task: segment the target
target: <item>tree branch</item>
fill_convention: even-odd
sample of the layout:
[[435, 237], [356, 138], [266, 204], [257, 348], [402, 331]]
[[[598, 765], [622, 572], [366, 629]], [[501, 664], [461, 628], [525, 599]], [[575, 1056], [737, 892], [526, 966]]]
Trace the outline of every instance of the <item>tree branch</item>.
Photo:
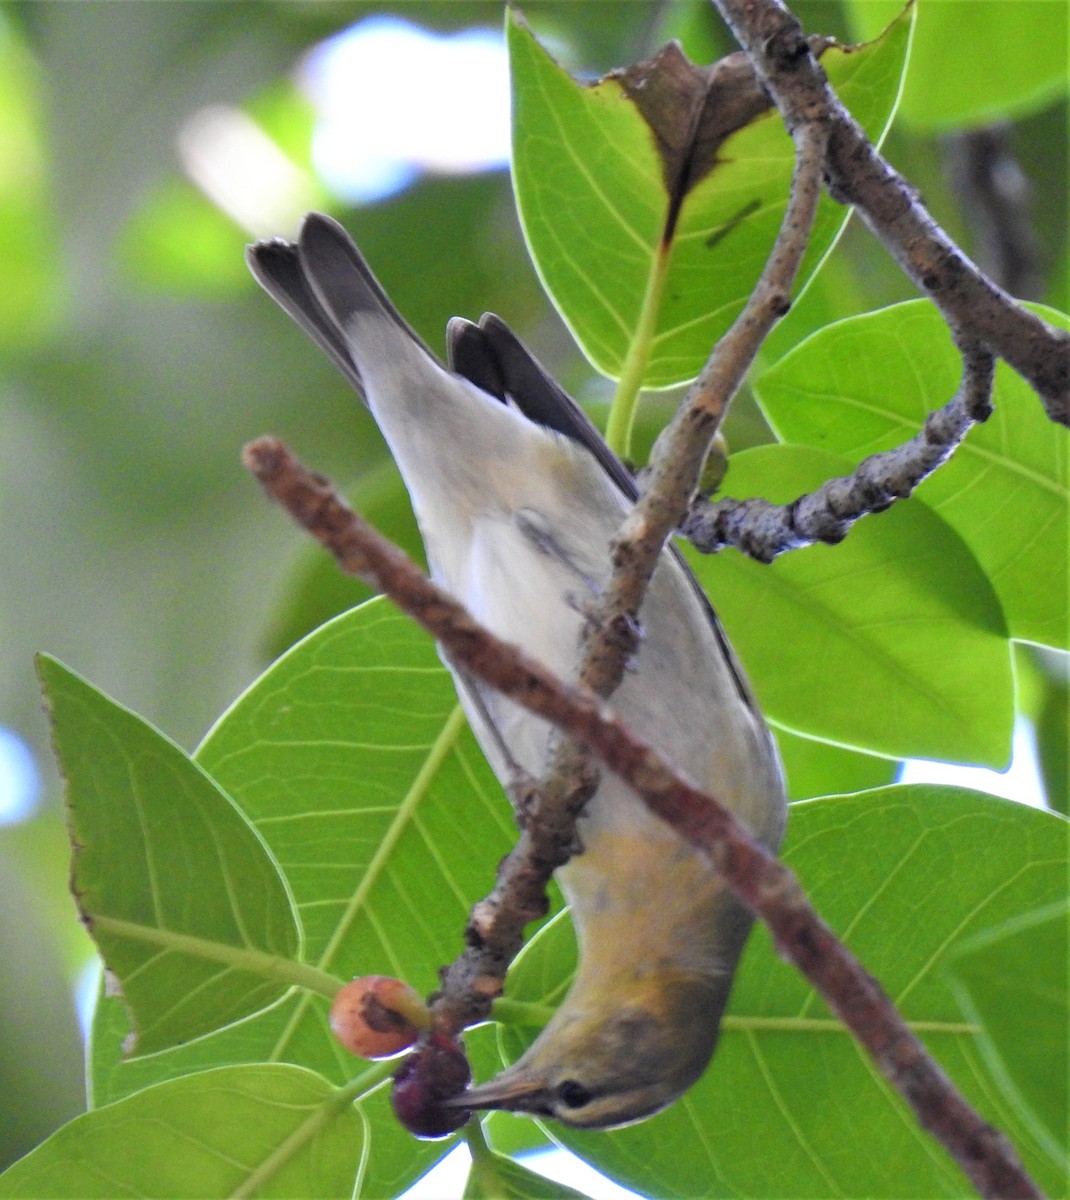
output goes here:
[[1008, 1144], [961, 1099], [879, 989], [814, 914], [790, 873], [753, 842], [731, 814], [698, 792], [609, 713], [598, 697], [610, 696], [639, 642], [639, 613], [645, 591], [668, 536], [686, 511], [712, 440], [768, 329], [784, 312], [809, 235], [825, 171], [835, 198], [856, 203], [907, 271], [937, 302], [966, 352], [963, 384], [956, 396], [905, 449], [869, 459], [850, 481], [837, 481], [793, 506], [791, 537], [808, 528], [833, 537], [864, 512], [883, 506], [939, 463], [988, 406], [993, 352], [1002, 355], [1039, 389], [1053, 418], [1066, 420], [1066, 368], [1055, 353], [1070, 340], [1019, 308], [975, 269], [933, 223], [903, 181], [880, 159], [829, 89], [794, 20], [775, 0], [717, 0], [777, 103], [796, 144], [796, 168], [784, 222], [761, 279], [744, 310], [721, 340], [656, 449], [648, 486], [613, 545], [613, 577], [590, 624], [577, 686], [564, 685], [514, 648], [501, 645], [346, 509], [322, 482], [302, 471], [278, 443], [263, 441], [248, 449], [248, 462], [269, 489], [333, 551], [345, 568], [368, 577], [438, 638], [452, 664], [480, 678], [564, 730], [544, 783], [522, 788], [520, 841], [502, 865], [494, 892], [472, 910], [466, 952], [446, 970], [434, 1011], [437, 1025], [449, 1032], [486, 1014], [520, 941], [523, 924], [544, 912], [546, 880], [572, 853], [576, 817], [597, 785], [591, 752], [632, 785], [653, 809], [706, 854], [711, 863], [770, 926], [781, 952], [799, 966], [874, 1057], [875, 1062], [915, 1108], [923, 1125], [939, 1137], [986, 1196], [1037, 1196]]
[[963, 351], [963, 376], [955, 396], [942, 408], [930, 414], [920, 432], [903, 446], [867, 457], [850, 476], [831, 479], [815, 491], [784, 505], [775, 505], [759, 497], [740, 501], [726, 497], [714, 503], [697, 498], [680, 530], [702, 552], [713, 553], [731, 544], [759, 562], [770, 563], [778, 554], [818, 542], [839, 543], [860, 517], [887, 509], [896, 500], [911, 495], [915, 488], [949, 457], [975, 423], [983, 422], [989, 415], [995, 361], [988, 349], [976, 347]]
[[243, 460], [268, 492], [335, 555], [342, 567], [381, 591], [437, 638], [451, 662], [566, 731], [634, 789], [657, 814], [700, 851], [753, 911], [770, 927], [779, 952], [797, 966], [850, 1029], [876, 1065], [914, 1109], [922, 1126], [941, 1141], [985, 1197], [1040, 1197], [1005, 1137], [979, 1117], [927, 1052], [877, 984], [816, 914], [792, 873], [754, 839], [728, 809], [694, 787], [651, 747], [634, 734], [589, 688], [564, 683], [514, 645], [502, 642], [477, 623], [465, 609], [424, 577], [409, 559], [350, 510], [321, 477], [308, 473], [276, 439], [263, 438], [247, 446]]
[[1070, 425], [1070, 334], [1054, 328], [1018, 304], [975, 266], [933, 219], [909, 184], [882, 158], [832, 90], [794, 15], [778, 0], [713, 0], [747, 54], [791, 132], [807, 122], [818, 122], [829, 129], [827, 183], [830, 194], [841, 203], [852, 204], [916, 286], [938, 306], [960, 344], [982, 343], [1013, 367], [1035, 389], [1051, 420]]
[[[773, 325], [790, 307], [791, 290], [808, 243], [821, 191], [821, 175], [824, 168], [827, 134], [821, 122], [811, 122], [792, 132], [796, 143], [796, 159], [789, 200], [778, 238], [757, 284], [740, 315], [714, 348], [711, 357], [685, 396], [681, 407], [656, 442], [645, 491], [618, 538], [617, 558], [634, 562], [641, 554], [644, 586], [652, 573], [668, 532], [677, 526], [695, 494], [705, 459], [730, 403]], [[620, 586], [621, 598], [617, 603], [638, 605], [625, 580]]]

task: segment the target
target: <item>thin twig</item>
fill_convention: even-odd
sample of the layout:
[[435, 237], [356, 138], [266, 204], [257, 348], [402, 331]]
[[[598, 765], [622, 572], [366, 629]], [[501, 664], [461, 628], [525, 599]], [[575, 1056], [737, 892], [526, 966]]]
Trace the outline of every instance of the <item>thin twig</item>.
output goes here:
[[705, 459], [729, 405], [774, 323], [788, 311], [793, 284], [807, 246], [821, 192], [821, 179], [825, 158], [826, 134], [819, 122], [802, 126], [795, 132], [796, 158], [788, 204], [779, 235], [760, 278], [743, 311], [715, 347], [708, 362], [687, 393], [678, 412], [660, 436], [654, 450], [644, 494], [625, 523], [617, 542], [616, 562], [627, 563], [630, 571], [612, 584], [606, 605], [613, 611], [637, 612], [643, 589], [650, 578], [668, 533], [679, 523], [695, 493]]
[[1005, 1137], [982, 1119], [961, 1096], [870, 975], [815, 913], [792, 873], [754, 839], [728, 809], [690, 784], [654, 749], [637, 736], [589, 688], [564, 683], [517, 647], [495, 638], [460, 605], [428, 580], [406, 556], [349, 509], [326, 481], [303, 468], [278, 439], [262, 438], [247, 447], [243, 459], [268, 492], [333, 553], [343, 567], [385, 594], [436, 638], [453, 663], [568, 733], [634, 789], [655, 813], [698, 849], [771, 930], [779, 953], [796, 965], [853, 1033], [875, 1064], [914, 1109], [922, 1126], [940, 1140], [985, 1197], [1040, 1197]]
[[829, 129], [827, 183], [831, 195], [842, 203], [855, 205], [861, 217], [919, 289], [937, 305], [960, 343], [982, 343], [1010, 364], [1035, 389], [1051, 420], [1070, 425], [1070, 334], [1054, 328], [1016, 302], [981, 272], [932, 218], [912, 187], [882, 158], [832, 90], [794, 15], [778, 0], [713, 0], [747, 54], [790, 130], [810, 121], [818, 121]]
[[886, 510], [896, 500], [910, 496], [916, 487], [949, 457], [973, 425], [988, 418], [995, 362], [988, 349], [975, 347], [963, 352], [963, 377], [953, 399], [930, 415], [919, 433], [903, 445], [868, 457], [849, 476], [830, 479], [815, 491], [781, 506], [756, 497], [740, 501], [725, 497], [713, 503], [698, 498], [680, 530], [703, 553], [714, 553], [730, 544], [760, 562], [769, 563], [779, 554], [819, 542], [840, 543], [860, 517]]

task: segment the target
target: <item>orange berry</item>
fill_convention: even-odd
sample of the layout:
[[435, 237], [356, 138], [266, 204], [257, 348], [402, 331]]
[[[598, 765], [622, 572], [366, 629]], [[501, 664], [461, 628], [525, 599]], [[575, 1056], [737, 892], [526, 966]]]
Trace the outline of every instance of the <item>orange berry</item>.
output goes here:
[[388, 1058], [410, 1047], [430, 1022], [428, 1010], [421, 997], [408, 985], [394, 978], [374, 975], [355, 979], [339, 989], [332, 1004], [329, 1019], [331, 1029], [338, 1041], [353, 1054], [370, 1059]]

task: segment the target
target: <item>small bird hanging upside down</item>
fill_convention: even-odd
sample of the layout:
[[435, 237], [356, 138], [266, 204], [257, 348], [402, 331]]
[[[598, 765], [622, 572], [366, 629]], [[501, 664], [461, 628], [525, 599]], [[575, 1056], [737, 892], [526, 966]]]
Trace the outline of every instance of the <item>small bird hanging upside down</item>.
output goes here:
[[[433, 577], [489, 628], [569, 679], [577, 667], [586, 601], [610, 576], [609, 544], [636, 498], [635, 482], [581, 410], [546, 374], [500, 319], [486, 315], [478, 325], [455, 319], [448, 329], [450, 369], [445, 369], [396, 311], [344, 230], [326, 215], [310, 214], [295, 245], [277, 239], [249, 247], [249, 265], [261, 285], [307, 332], [363, 396], [390, 447], [412, 500]], [[579, 938], [579, 968], [568, 996], [525, 1054], [491, 1082], [471, 1088], [456, 1099], [465, 1109], [496, 1108], [555, 1118], [576, 1127], [609, 1128], [640, 1120], [665, 1108], [699, 1078], [709, 1061], [752, 917], [700, 854], [653, 814], [623, 782], [606, 772], [578, 824], [583, 851], [557, 872]], [[709, 602], [680, 556], [668, 547], [653, 577], [641, 614], [645, 633], [636, 663], [610, 701], [619, 714], [693, 781], [720, 799], [769, 849], [778, 849], [785, 820], [785, 793], [775, 745]], [[537, 777], [544, 767], [551, 730], [545, 722], [454, 669], [459, 696], [479, 741], [499, 779], [508, 784], [518, 767]]]

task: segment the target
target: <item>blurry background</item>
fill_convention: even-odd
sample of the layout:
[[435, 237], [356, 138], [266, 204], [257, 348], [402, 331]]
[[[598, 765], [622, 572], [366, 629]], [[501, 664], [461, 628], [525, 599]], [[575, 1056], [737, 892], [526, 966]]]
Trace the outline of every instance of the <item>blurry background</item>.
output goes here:
[[[342, 483], [381, 480], [383, 450], [369, 419], [326, 361], [254, 286], [242, 263], [243, 244], [256, 237], [294, 234], [301, 212], [322, 206], [346, 222], [399, 307], [433, 346], [451, 314], [501, 313], [572, 391], [598, 409], [609, 389], [586, 369], [539, 289], [513, 209], [508, 174], [508, 90], [499, 3], [82, 2], [0, 3], [0, 898], [0, 1096], [0, 1166], [23, 1153], [84, 1104], [75, 986], [91, 952], [68, 896], [60, 785], [51, 761], [31, 656], [46, 649], [190, 748], [271, 656], [350, 594], [312, 563], [301, 541], [240, 470], [241, 444], [266, 431], [285, 437], [307, 462]], [[1018, 293], [1066, 308], [1065, 8], [1035, 0], [970, 6], [948, 0], [923, 7], [916, 56], [942, 54], [947, 66], [906, 92], [902, 118], [885, 149], [946, 227]], [[572, 0], [522, 5], [538, 35], [567, 66], [592, 75], [646, 55], [672, 35], [705, 62], [731, 48], [706, 3]], [[912, 295], [884, 255], [852, 224], [822, 276], [776, 336], [781, 352], [818, 323]], [[1035, 720], [1050, 795], [1065, 796], [1066, 675], [1064, 661], [1021, 653], [1024, 704]], [[873, 35], [896, 10], [894, 2], [797, 4], [809, 31]], [[727, 429], [733, 449], [770, 439], [759, 415], [743, 398]], [[947, 34], [955, 22], [983, 86], [956, 75]], [[1009, 212], [994, 225], [983, 192], [994, 178], [1005, 184]], [[665, 399], [649, 405], [652, 428], [667, 410]]]

